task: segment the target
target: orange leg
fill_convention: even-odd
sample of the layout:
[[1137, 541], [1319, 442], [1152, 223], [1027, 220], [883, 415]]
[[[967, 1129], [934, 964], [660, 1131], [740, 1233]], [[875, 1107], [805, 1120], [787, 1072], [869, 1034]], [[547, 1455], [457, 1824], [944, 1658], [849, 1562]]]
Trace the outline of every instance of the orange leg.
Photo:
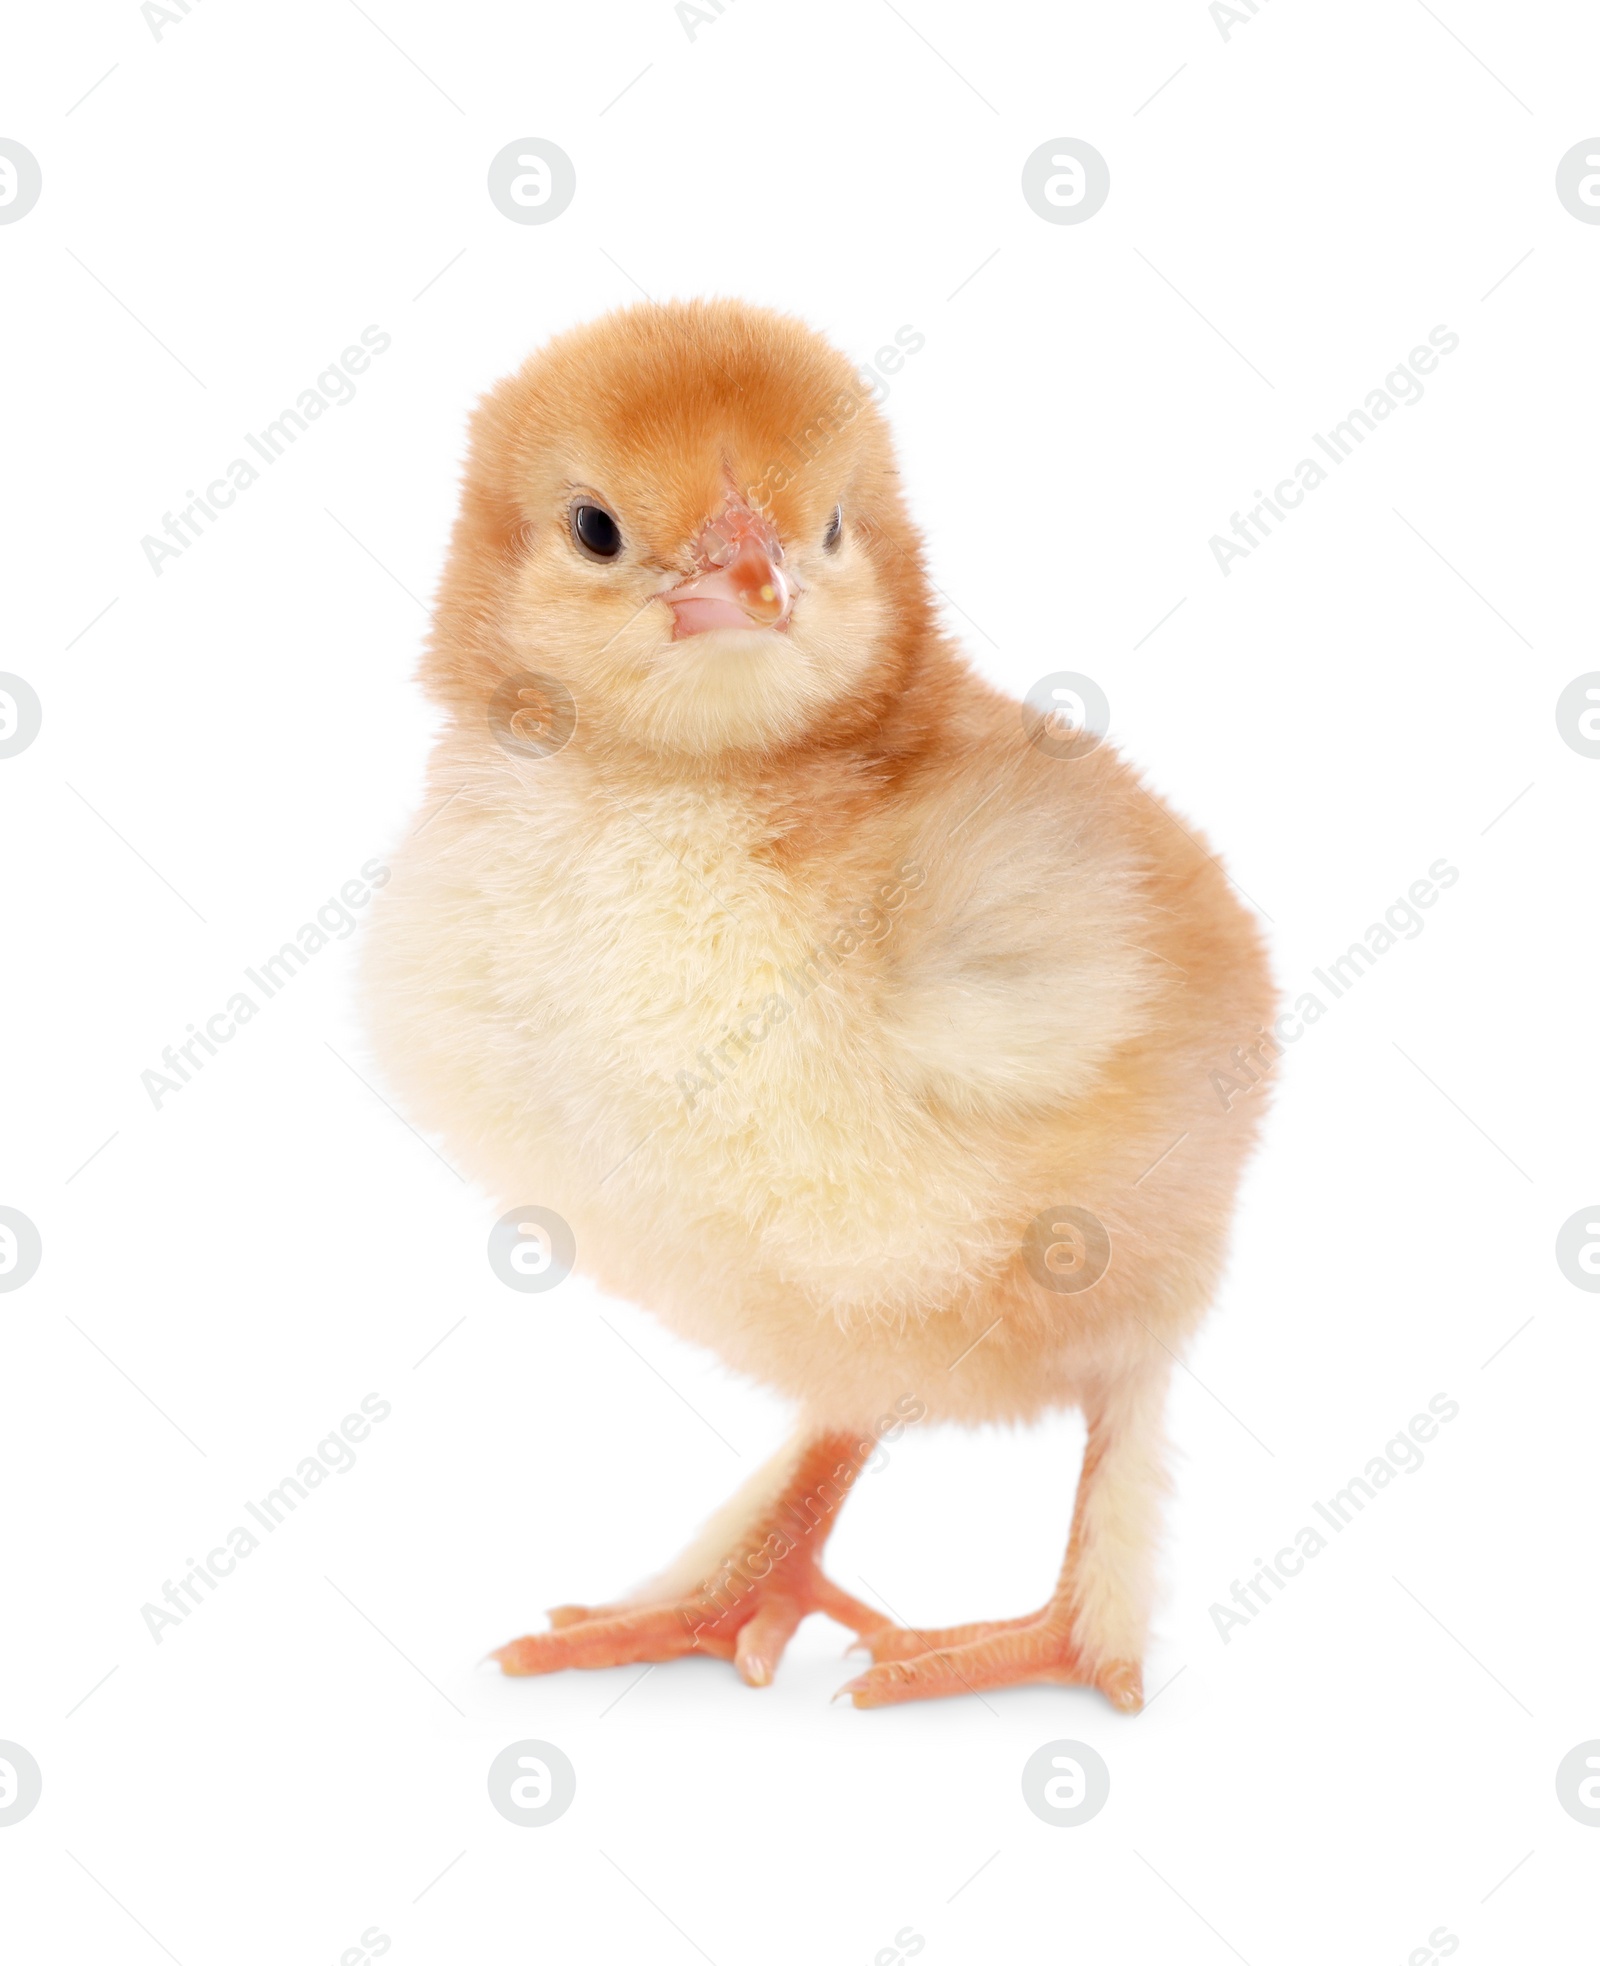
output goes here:
[[862, 1636], [875, 1664], [843, 1689], [861, 1709], [1035, 1682], [1093, 1685], [1122, 1711], [1135, 1712], [1143, 1705], [1142, 1670], [1162, 1476], [1160, 1464], [1161, 1418], [1167, 1375], [1163, 1372], [1123, 1385], [1092, 1404], [1069, 1544], [1056, 1590], [1045, 1608], [1029, 1616], [919, 1632], [893, 1626]]
[[560, 1606], [549, 1613], [551, 1630], [512, 1641], [493, 1655], [509, 1676], [663, 1661], [699, 1652], [731, 1661], [748, 1685], [768, 1685], [786, 1646], [804, 1616], [821, 1611], [867, 1638], [891, 1622], [839, 1589], [821, 1572], [820, 1557], [837, 1512], [874, 1444], [842, 1432], [801, 1435], [753, 1477], [667, 1572], [623, 1603], [599, 1607]]

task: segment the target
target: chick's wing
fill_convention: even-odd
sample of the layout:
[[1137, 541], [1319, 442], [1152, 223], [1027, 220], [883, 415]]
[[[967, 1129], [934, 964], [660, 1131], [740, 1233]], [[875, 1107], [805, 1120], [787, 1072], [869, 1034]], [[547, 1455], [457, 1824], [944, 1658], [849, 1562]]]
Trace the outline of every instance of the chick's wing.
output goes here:
[[1161, 987], [1163, 960], [1151, 947], [1157, 913], [1133, 802], [1146, 796], [1114, 756], [1062, 762], [1026, 749], [997, 759], [987, 754], [948, 774], [919, 812], [909, 857], [920, 876], [888, 940], [883, 1010], [886, 1033], [916, 1089], [956, 1107], [999, 1113], [1060, 1106], [1082, 1096], [1099, 1079], [1112, 1056], [1148, 1029]]

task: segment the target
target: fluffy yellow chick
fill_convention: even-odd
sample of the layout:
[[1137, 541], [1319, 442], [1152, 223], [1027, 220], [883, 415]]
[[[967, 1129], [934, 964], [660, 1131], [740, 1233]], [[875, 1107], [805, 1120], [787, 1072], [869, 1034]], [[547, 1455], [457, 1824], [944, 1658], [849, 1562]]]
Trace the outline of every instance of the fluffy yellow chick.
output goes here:
[[[421, 824], [398, 855], [373, 925], [365, 986], [377, 1052], [408, 1110], [506, 1208], [543, 1207], [570, 1225], [582, 1271], [796, 1403], [796, 1433], [658, 1578], [604, 1608], [569, 1606], [495, 1655], [509, 1674], [716, 1654], [765, 1685], [800, 1619], [819, 1609], [853, 1629], [875, 1662], [847, 1688], [858, 1707], [1040, 1680], [1093, 1685], [1127, 1711], [1139, 1707], [1163, 1475], [1163, 1409], [1171, 1367], [1213, 1296], [1260, 1100], [1223, 1107], [1210, 1080], [1241, 1044], [1258, 1048], [1275, 1000], [1257, 931], [1208, 850], [1093, 732], [1014, 702], [979, 678], [941, 632], [886, 431], [849, 361], [796, 321], [732, 302], [639, 306], [560, 336], [481, 404], [423, 677], [444, 713]], [[1074, 1405], [1089, 1435], [1056, 1593], [1039, 1613], [926, 1633], [899, 1628], [831, 1583], [819, 1560], [840, 1503], [879, 1440], [913, 1421], [1020, 1421]]]

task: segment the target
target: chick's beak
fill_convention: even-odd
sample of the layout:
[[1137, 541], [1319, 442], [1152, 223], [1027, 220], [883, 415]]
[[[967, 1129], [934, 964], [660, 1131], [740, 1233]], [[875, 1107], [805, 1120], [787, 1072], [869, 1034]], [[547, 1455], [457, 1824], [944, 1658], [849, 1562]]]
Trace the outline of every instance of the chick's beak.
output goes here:
[[674, 614], [674, 640], [712, 629], [785, 628], [792, 610], [795, 588], [782, 566], [782, 547], [753, 512], [728, 511], [704, 530], [696, 549], [697, 574], [660, 596]]

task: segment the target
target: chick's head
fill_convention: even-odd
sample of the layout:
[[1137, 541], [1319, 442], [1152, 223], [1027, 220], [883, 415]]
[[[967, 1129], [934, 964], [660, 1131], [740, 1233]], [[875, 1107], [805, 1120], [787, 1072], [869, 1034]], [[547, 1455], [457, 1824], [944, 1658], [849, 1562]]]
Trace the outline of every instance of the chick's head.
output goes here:
[[476, 415], [463, 496], [425, 672], [434, 693], [465, 717], [478, 716], [508, 679], [526, 672], [556, 678], [574, 699], [581, 740], [707, 760], [732, 751], [767, 753], [851, 736], [873, 725], [909, 675], [932, 622], [918, 538], [906, 514], [887, 430], [856, 367], [800, 322], [733, 301], [636, 306], [558, 337], [486, 398]]

